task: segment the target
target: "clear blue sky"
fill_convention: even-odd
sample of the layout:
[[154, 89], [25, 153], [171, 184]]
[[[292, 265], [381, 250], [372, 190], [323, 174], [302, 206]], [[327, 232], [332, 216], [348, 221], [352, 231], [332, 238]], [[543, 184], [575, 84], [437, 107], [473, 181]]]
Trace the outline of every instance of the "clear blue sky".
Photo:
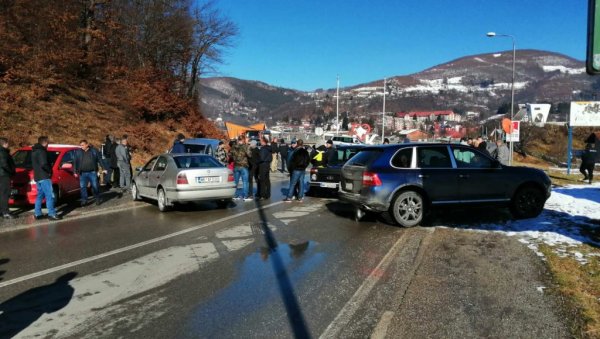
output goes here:
[[587, 0], [364, 0], [217, 0], [216, 5], [222, 12], [238, 25], [240, 33], [235, 46], [227, 52], [224, 65], [219, 67], [219, 75], [266, 82], [273, 85], [308, 91], [320, 88], [334, 88], [337, 74], [339, 74], [341, 87], [350, 86], [391, 76], [410, 74], [462, 56], [511, 49], [510, 38], [486, 38], [485, 33], [489, 31], [516, 35], [518, 48], [547, 50], [561, 53], [584, 61], [586, 44]]

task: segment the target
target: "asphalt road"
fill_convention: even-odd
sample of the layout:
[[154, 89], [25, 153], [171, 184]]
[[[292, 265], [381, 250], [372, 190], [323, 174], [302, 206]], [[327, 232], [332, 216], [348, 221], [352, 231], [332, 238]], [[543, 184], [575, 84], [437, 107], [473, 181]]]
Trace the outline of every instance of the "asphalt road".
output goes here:
[[32, 228], [0, 234], [0, 336], [90, 338], [261, 338], [312, 337], [335, 338], [411, 338], [540, 337], [555, 338], [568, 337], [568, 324], [560, 312], [560, 304], [553, 295], [537, 291], [548, 284], [545, 267], [523, 244], [501, 235], [434, 227], [402, 229], [370, 217], [360, 222], [352, 221], [352, 208], [333, 199], [306, 198], [304, 203], [281, 203], [282, 183], [274, 183], [272, 200], [266, 203], [240, 202], [224, 210], [211, 203], [185, 206], [169, 213], [161, 213], [152, 205], [90, 217], [40, 225]]

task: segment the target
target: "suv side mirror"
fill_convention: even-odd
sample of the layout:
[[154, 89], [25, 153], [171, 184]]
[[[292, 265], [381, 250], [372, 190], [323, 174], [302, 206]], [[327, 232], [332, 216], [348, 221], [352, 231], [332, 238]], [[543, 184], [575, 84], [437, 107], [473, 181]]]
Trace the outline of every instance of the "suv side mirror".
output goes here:
[[66, 162], [68, 163], [63, 163], [60, 168], [60, 169], [65, 170], [67, 170], [72, 171], [73, 169], [73, 165], [74, 164]]

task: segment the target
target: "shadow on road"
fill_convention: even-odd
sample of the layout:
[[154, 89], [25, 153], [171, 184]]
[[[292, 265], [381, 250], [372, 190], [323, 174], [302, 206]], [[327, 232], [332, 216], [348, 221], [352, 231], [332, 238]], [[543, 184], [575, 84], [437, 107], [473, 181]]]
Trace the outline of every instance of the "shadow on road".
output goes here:
[[[264, 254], [269, 257], [271, 262], [276, 278], [280, 293], [286, 310], [287, 316], [295, 338], [309, 338], [311, 337], [304, 318], [302, 311], [295, 293], [289, 276], [286, 270], [285, 265], [278, 250], [278, 244], [271, 230], [268, 226], [268, 220], [261, 204], [258, 200], [256, 203], [260, 219], [260, 226], [268, 248], [266, 249], [269, 253]], [[301, 245], [297, 253], [303, 253]]]
[[70, 286], [69, 282], [77, 276], [77, 272], [69, 272], [59, 277], [51, 284], [34, 288], [24, 292], [0, 304], [0, 337], [5, 338], [12, 338], [28, 327], [46, 313], [54, 313], [65, 307], [70, 301], [74, 294], [74, 288]]
[[554, 188], [553, 191], [554, 192], [570, 196], [577, 199], [583, 199], [591, 201], [591, 202], [600, 203], [600, 188], [596, 186], [589, 186], [591, 187], [573, 189], [565, 188]]
[[[0, 265], [3, 265], [8, 263], [9, 261], [10, 263], [10, 259], [6, 258], [2, 258], [4, 259], [0, 259]], [[0, 281], [4, 280], [2, 276], [6, 273], [6, 270], [0, 270]]]

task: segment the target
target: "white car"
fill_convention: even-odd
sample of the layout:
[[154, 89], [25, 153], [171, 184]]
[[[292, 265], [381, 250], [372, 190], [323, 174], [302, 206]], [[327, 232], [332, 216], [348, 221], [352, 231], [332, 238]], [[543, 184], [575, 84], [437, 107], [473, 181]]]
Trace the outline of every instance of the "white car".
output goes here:
[[158, 209], [162, 212], [169, 210], [175, 203], [212, 200], [217, 202], [220, 207], [226, 207], [233, 198], [236, 190], [233, 173], [212, 156], [201, 154], [163, 154], [154, 157], [143, 167], [137, 169], [133, 179], [131, 192], [134, 200], [145, 198], [158, 201]]

